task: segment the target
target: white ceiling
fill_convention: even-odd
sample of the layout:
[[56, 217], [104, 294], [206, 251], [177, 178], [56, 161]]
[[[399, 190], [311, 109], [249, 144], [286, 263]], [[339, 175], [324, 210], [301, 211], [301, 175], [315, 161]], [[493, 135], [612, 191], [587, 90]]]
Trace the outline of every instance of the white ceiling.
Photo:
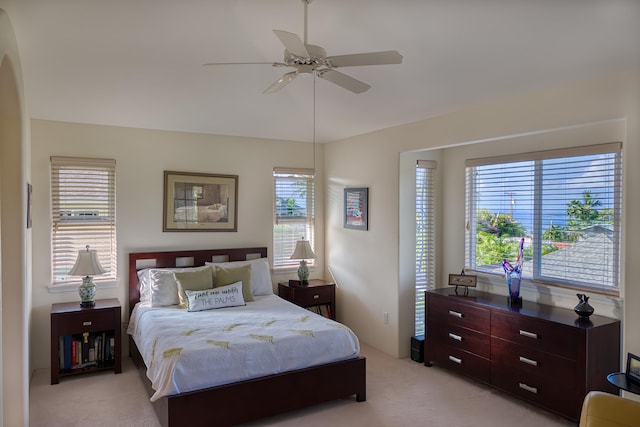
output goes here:
[[[11, 17], [20, 50], [27, 101], [33, 118], [111, 125], [305, 141], [313, 140], [313, 78], [298, 78], [278, 93], [265, 95], [261, 92], [289, 69], [260, 65], [203, 67], [202, 63], [224, 61], [282, 61], [283, 46], [271, 30], [277, 28], [303, 35], [303, 5], [301, 0], [16, 0], [15, 16]], [[316, 84], [316, 141], [331, 141], [421, 119], [523, 92], [640, 64], [640, 0], [314, 0], [309, 6], [308, 43], [324, 46], [329, 55], [396, 49], [404, 56], [403, 64], [344, 68], [339, 70], [373, 86], [368, 92], [356, 95], [319, 78]]]

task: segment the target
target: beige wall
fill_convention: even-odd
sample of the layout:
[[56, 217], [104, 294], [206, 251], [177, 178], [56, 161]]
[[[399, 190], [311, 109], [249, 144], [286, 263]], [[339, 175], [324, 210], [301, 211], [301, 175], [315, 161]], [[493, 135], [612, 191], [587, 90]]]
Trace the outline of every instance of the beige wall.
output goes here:
[[[272, 172], [274, 167], [313, 167], [312, 144], [186, 133], [159, 131], [32, 120], [32, 161], [34, 193], [33, 265], [33, 325], [31, 358], [34, 369], [49, 367], [49, 313], [52, 302], [80, 301], [76, 291], [51, 293], [50, 256], [49, 159], [51, 155], [64, 156], [82, 156], [112, 158], [116, 160], [117, 188], [116, 192], [118, 265], [118, 282], [111, 288], [98, 288], [97, 298], [118, 297], [123, 307], [123, 322], [127, 317], [127, 281], [128, 253], [138, 251], [215, 248], [253, 246], [272, 246], [273, 184]], [[167, 170], [238, 175], [238, 232], [162, 232], [163, 198], [163, 173]], [[311, 273], [312, 277], [322, 277], [323, 265], [323, 200], [322, 171], [319, 166], [318, 173], [316, 229], [317, 233], [316, 252], [319, 256], [319, 267]], [[316, 146], [318, 166], [322, 163], [322, 146]], [[274, 276], [274, 284], [283, 277]]]
[[[414, 220], [403, 193], [414, 190], [403, 187], [411, 180], [402, 175], [411, 172], [406, 164], [421, 155], [409, 153], [438, 148], [445, 149], [423, 155], [437, 158], [442, 181], [438, 221], [440, 237], [439, 278], [458, 271], [463, 260], [464, 195], [463, 160], [468, 157], [480, 157], [508, 152], [523, 152], [565, 145], [621, 140], [624, 144], [623, 260], [640, 259], [640, 225], [634, 218], [640, 207], [640, 174], [635, 166], [636, 159], [640, 158], [640, 69], [631, 69], [516, 97], [480, 107], [461, 111], [328, 144], [325, 148], [325, 170], [327, 178], [327, 267], [333, 271], [340, 286], [338, 314], [365, 342], [392, 355], [405, 356], [409, 353], [413, 308], [411, 272], [405, 271], [414, 265], [406, 260], [413, 237], [405, 222]], [[342, 228], [342, 189], [348, 186], [364, 186], [370, 189], [370, 229], [366, 233]], [[629, 310], [623, 312], [617, 300], [601, 299], [597, 312], [623, 317], [624, 351], [640, 351], [640, 337], [632, 332], [640, 322], [640, 312]], [[633, 279], [636, 273], [631, 262], [623, 264], [623, 294], [628, 301], [640, 300], [640, 287]], [[528, 297], [571, 308], [576, 302], [562, 292], [554, 292], [549, 297], [529, 290]], [[389, 324], [384, 323], [383, 312], [389, 312]]]

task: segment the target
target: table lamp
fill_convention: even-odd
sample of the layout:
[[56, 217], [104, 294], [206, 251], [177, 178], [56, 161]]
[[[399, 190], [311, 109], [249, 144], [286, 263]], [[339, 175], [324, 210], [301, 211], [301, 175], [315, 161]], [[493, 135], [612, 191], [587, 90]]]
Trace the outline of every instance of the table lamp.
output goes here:
[[307, 285], [309, 276], [309, 269], [306, 260], [309, 259], [315, 259], [316, 256], [311, 247], [309, 241], [303, 239], [296, 242], [296, 246], [294, 251], [290, 258], [290, 259], [294, 260], [299, 259], [300, 263], [297, 272], [299, 279], [303, 285]]
[[91, 276], [100, 275], [106, 272], [105, 271], [99, 261], [96, 250], [90, 250], [88, 244], [85, 250], [78, 250], [78, 256], [74, 265], [68, 274], [74, 276], [85, 276], [78, 290], [81, 300], [81, 307], [93, 307], [95, 303], [96, 286], [93, 282]]

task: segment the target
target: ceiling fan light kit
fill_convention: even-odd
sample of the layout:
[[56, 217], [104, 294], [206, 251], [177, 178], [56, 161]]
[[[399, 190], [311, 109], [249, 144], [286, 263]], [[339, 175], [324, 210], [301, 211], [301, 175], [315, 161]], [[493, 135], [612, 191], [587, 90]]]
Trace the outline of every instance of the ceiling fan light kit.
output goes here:
[[371, 87], [367, 84], [334, 69], [341, 67], [394, 64], [401, 64], [403, 58], [401, 54], [395, 50], [352, 54], [333, 56], [327, 56], [325, 48], [307, 43], [307, 28], [308, 4], [313, 0], [302, 0], [304, 7], [304, 43], [297, 34], [281, 30], [272, 30], [285, 47], [283, 62], [268, 63], [260, 62], [224, 63], [208, 63], [203, 65], [264, 64], [269, 64], [275, 67], [292, 67], [296, 70], [286, 73], [278, 80], [265, 89], [263, 93], [268, 94], [277, 92], [291, 82], [297, 75], [306, 76], [314, 74], [318, 77], [337, 85], [356, 94], [364, 92]]

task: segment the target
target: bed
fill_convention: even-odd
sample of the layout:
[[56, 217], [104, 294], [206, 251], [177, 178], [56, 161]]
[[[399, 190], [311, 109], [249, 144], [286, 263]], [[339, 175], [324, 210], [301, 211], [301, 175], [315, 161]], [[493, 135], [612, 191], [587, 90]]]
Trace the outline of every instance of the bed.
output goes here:
[[[354, 396], [357, 402], [366, 401], [366, 361], [364, 357], [357, 355], [336, 361], [312, 362], [314, 366], [300, 366], [278, 373], [265, 375], [197, 389], [160, 395], [152, 386], [145, 360], [149, 360], [148, 350], [140, 350], [130, 335], [130, 354], [142, 377], [161, 425], [166, 426], [184, 425], [186, 419], [190, 426], [231, 425], [255, 420], [327, 401]], [[130, 316], [140, 299], [140, 287], [138, 270], [152, 267], [163, 268], [202, 266], [209, 262], [240, 261], [267, 257], [266, 247], [132, 253], [129, 256], [129, 310]], [[258, 306], [262, 304], [277, 309], [280, 303], [287, 303], [274, 296], [257, 297], [255, 304], [248, 302], [247, 306]], [[317, 315], [308, 318], [317, 321]], [[237, 310], [246, 309], [240, 306]], [[230, 312], [237, 309], [226, 309]]]

